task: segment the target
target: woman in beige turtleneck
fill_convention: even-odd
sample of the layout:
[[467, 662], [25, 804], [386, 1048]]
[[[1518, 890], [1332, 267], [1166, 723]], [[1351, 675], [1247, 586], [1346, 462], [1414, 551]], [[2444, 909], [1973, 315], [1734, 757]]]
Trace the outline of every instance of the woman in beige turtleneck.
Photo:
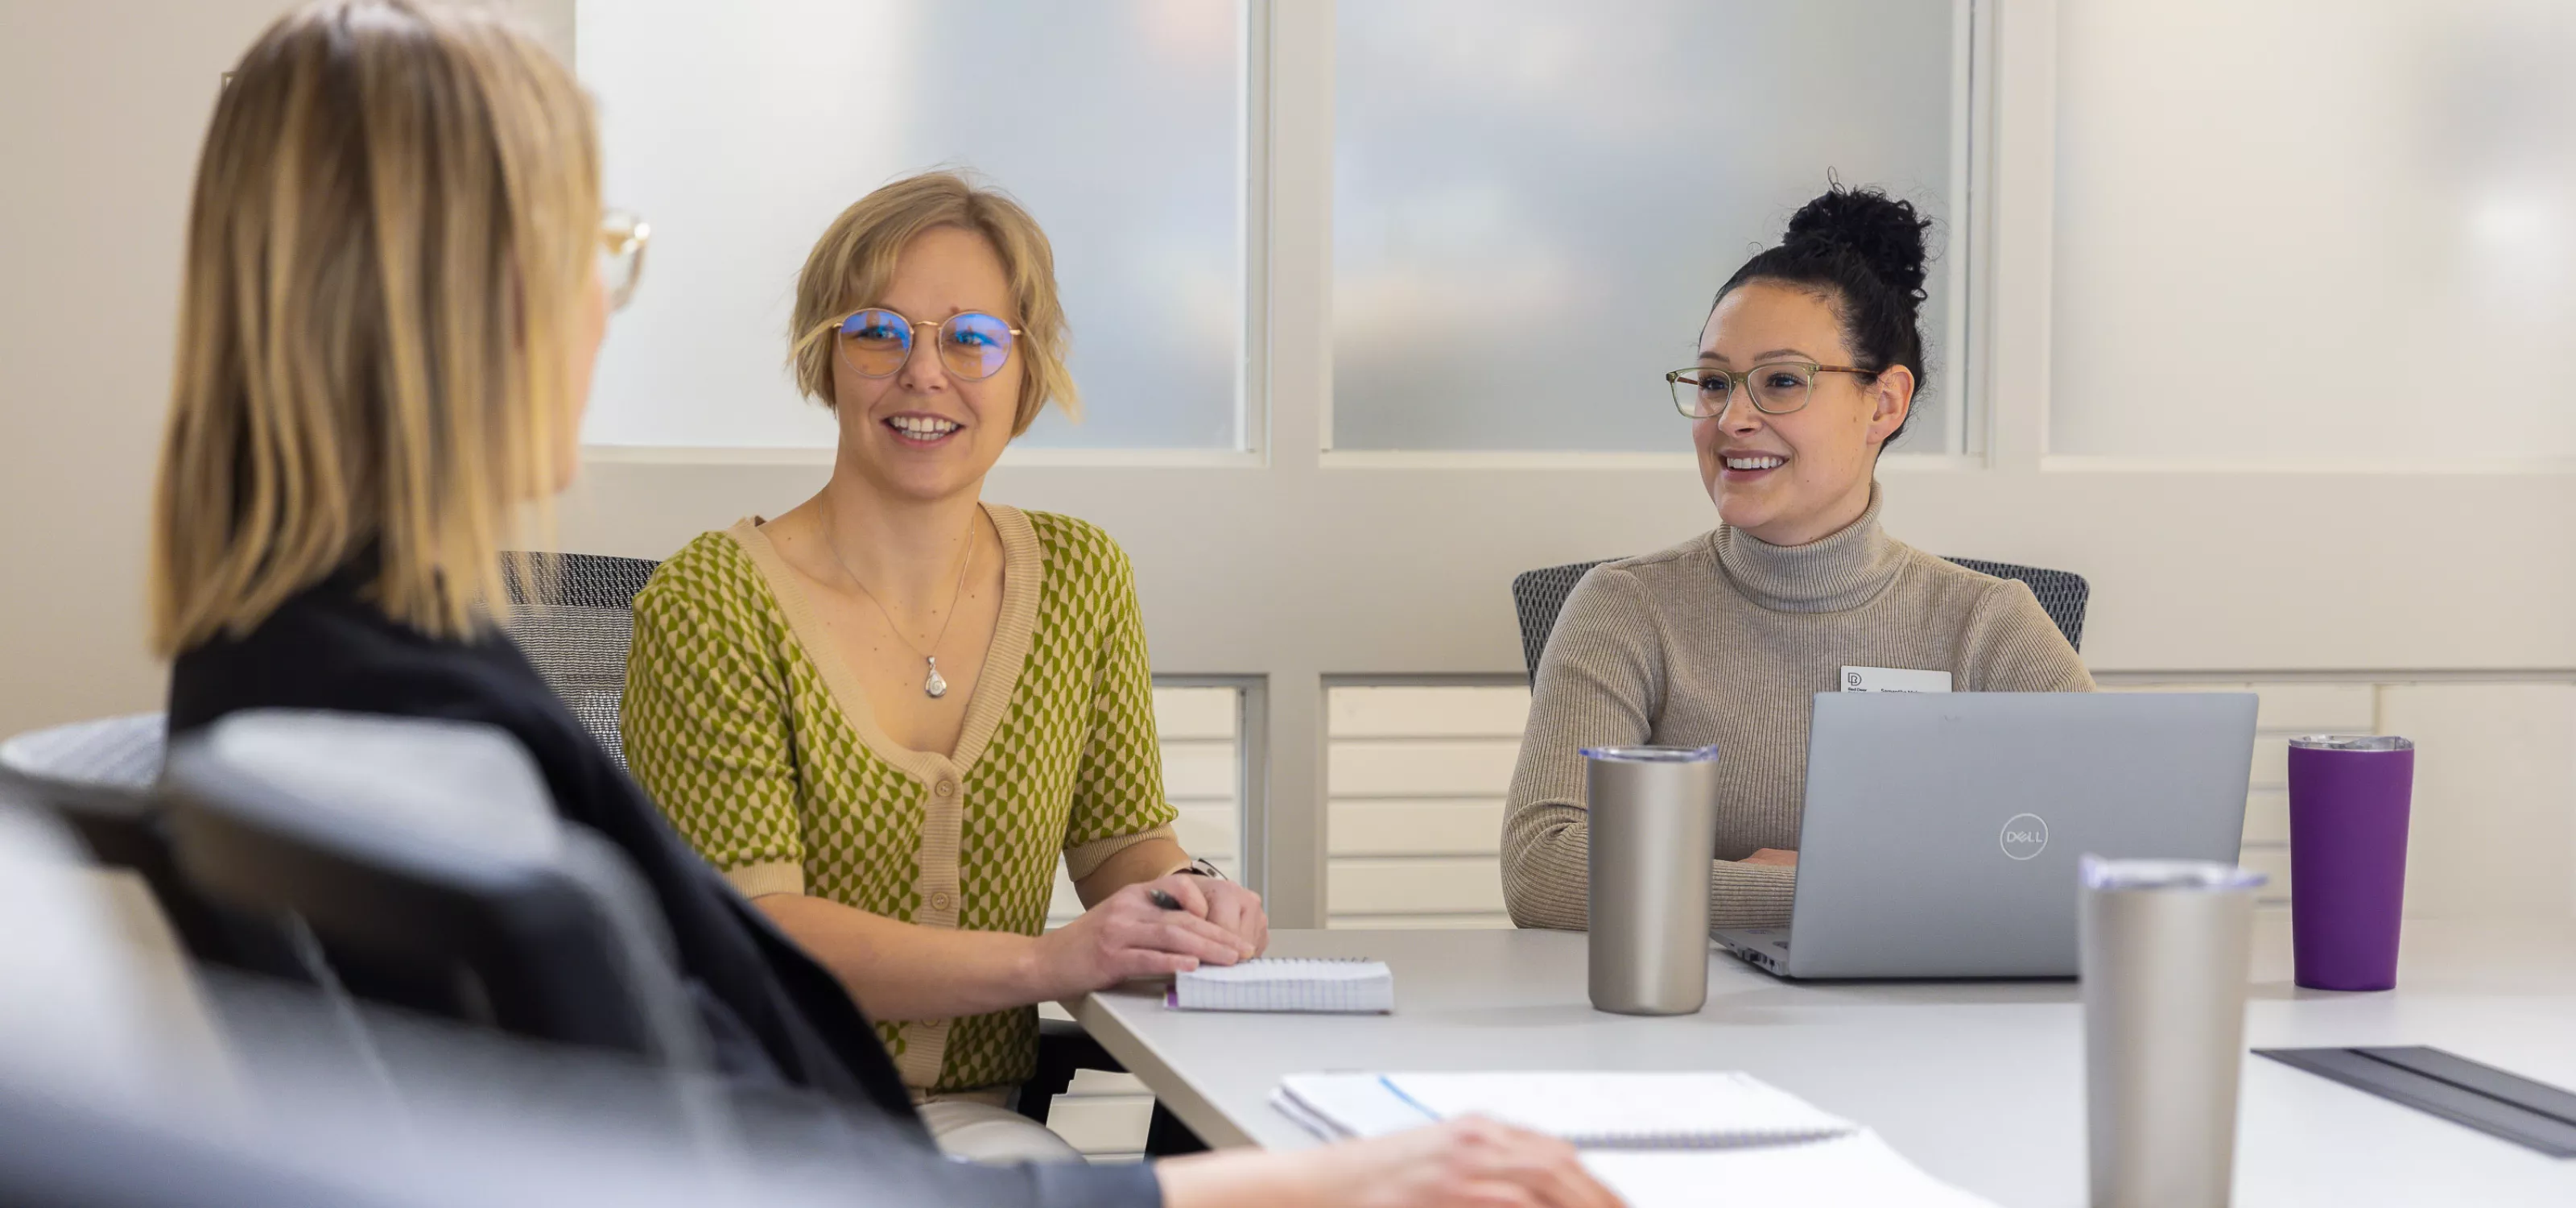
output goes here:
[[1670, 375], [1722, 525], [1675, 548], [1594, 568], [1569, 597], [1538, 668], [1529, 720], [1507, 804], [1501, 860], [1507, 907], [1521, 927], [1585, 927], [1587, 819], [1581, 747], [1647, 743], [1720, 747], [1722, 794], [1711, 878], [1713, 925], [1768, 926], [1787, 921], [1794, 885], [1812, 695], [1834, 689], [1843, 666], [1946, 670], [1958, 691], [2090, 691], [2093, 683], [2078, 657], [2024, 585], [1975, 573], [1905, 545], [1883, 532], [1874, 467], [1882, 447], [1902, 432], [1924, 373], [1918, 314], [1924, 277], [1923, 221], [1910, 206], [1874, 191], [1834, 189], [1798, 211], [1782, 244], [1756, 255], [1723, 286], [1702, 332], [1698, 365]]

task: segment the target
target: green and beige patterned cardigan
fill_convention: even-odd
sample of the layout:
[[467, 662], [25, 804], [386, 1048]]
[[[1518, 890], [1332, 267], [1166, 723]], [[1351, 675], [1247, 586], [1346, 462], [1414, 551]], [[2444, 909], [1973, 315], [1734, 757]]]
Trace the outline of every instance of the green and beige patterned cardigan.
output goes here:
[[[699, 537], [659, 567], [634, 604], [634, 638], [621, 717], [631, 771], [688, 840], [744, 894], [805, 893], [920, 926], [1040, 934], [1059, 853], [1078, 880], [1125, 846], [1170, 834], [1175, 813], [1163, 792], [1147, 655], [1129, 560], [1101, 530], [1075, 519], [987, 504], [1006, 556], [1000, 617], [953, 756], [897, 747], [878, 726], [854, 674], [755, 518]], [[877, 1026], [907, 1084], [921, 1094], [1003, 1086], [1032, 1074], [1037, 1033], [1034, 1007], [940, 1021], [880, 1021]]]

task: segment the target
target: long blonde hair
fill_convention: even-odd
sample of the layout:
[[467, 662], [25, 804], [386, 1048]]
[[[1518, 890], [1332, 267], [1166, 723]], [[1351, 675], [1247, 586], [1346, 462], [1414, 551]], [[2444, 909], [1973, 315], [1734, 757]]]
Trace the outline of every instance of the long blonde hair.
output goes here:
[[1064, 360], [1068, 338], [1054, 273], [1051, 244], [1035, 220], [1007, 194], [977, 185], [956, 172], [933, 171], [898, 180], [871, 192], [840, 213], [814, 245], [800, 274], [790, 326], [791, 363], [801, 390], [828, 408], [834, 405], [834, 323], [859, 307], [875, 304], [891, 279], [902, 250], [916, 236], [935, 227], [953, 227], [981, 233], [1002, 261], [1016, 315], [1002, 316], [1023, 330], [1017, 341], [1025, 362], [1012, 435], [1023, 434], [1049, 400], [1079, 419], [1079, 397]]
[[389, 617], [437, 637], [472, 633], [501, 599], [497, 552], [532, 506], [541, 522], [573, 433], [573, 325], [595, 264], [600, 206], [596, 136], [589, 103], [568, 71], [530, 35], [499, 14], [412, 0], [322, 0], [280, 19], [247, 51], [221, 92], [198, 164], [187, 237], [172, 398], [156, 495], [152, 552], [152, 645], [164, 656], [255, 627], [288, 598], [373, 547], [377, 569], [367, 594]]

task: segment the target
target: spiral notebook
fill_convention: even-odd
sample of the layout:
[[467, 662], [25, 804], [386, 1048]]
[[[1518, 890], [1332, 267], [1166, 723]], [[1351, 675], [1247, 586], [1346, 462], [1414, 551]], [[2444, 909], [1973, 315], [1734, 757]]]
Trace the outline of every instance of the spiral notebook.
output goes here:
[[1553, 1136], [1586, 1149], [1696, 1149], [1793, 1143], [1839, 1137], [1858, 1131], [1858, 1126], [1741, 1072], [1547, 1072], [1463, 1073], [1337, 1073], [1292, 1075], [1283, 1080], [1278, 1106], [1312, 1128], [1320, 1123], [1331, 1136], [1373, 1136], [1473, 1113]]
[[1488, 1073], [1333, 1073], [1289, 1076], [1271, 1098], [1274, 1106], [1326, 1140], [1382, 1135], [1473, 1112], [1560, 1137], [1580, 1147], [1583, 1166], [1635, 1208], [1681, 1208], [1711, 1203], [1721, 1192], [1726, 1203], [1807, 1205], [1816, 1208], [1996, 1208], [1991, 1202], [1930, 1177], [1871, 1131], [1745, 1074], [1733, 1072], [1496, 1072]]
[[1185, 1010], [1330, 1013], [1390, 1013], [1394, 1007], [1392, 973], [1383, 962], [1357, 959], [1259, 958], [1228, 966], [1206, 966], [1176, 975], [1165, 1005]]

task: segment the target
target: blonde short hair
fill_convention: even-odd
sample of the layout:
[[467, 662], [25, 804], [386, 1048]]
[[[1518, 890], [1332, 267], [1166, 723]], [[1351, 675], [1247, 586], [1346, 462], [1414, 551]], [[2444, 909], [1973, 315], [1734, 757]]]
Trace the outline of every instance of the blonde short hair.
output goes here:
[[278, 20], [248, 50], [221, 91], [199, 160], [187, 232], [174, 379], [153, 518], [152, 645], [164, 656], [255, 627], [285, 600], [372, 548], [375, 579], [365, 590], [386, 615], [436, 637], [470, 634], [501, 604], [498, 551], [532, 506], [542, 520], [572, 433], [574, 322], [595, 269], [601, 213], [594, 118], [573, 76], [530, 35], [499, 14], [414, 0], [323, 0]]
[[1079, 396], [1064, 363], [1068, 335], [1054, 275], [1051, 244], [1039, 225], [1017, 202], [998, 190], [978, 186], [956, 172], [938, 171], [913, 176], [880, 187], [841, 212], [815, 244], [800, 274], [790, 329], [791, 361], [801, 391], [828, 408], [834, 406], [835, 324], [854, 310], [875, 303], [891, 279], [902, 250], [920, 233], [943, 226], [980, 232], [1002, 261], [1016, 315], [1003, 316], [1022, 330], [1015, 344], [1025, 358], [1012, 435], [1024, 433], [1050, 399], [1071, 416], [1079, 418]]

